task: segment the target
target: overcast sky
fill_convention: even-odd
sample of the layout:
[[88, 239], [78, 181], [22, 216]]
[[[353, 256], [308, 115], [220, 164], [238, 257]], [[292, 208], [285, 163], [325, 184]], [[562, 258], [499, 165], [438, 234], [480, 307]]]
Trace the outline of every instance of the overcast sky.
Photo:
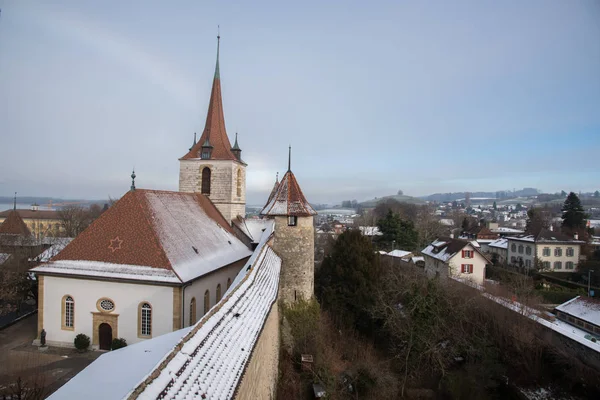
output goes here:
[[264, 203], [277, 173], [286, 170], [288, 143], [293, 147], [292, 168], [310, 202], [330, 202], [345, 199], [362, 200], [403, 190], [413, 196], [436, 192], [493, 190], [534, 187], [547, 191], [600, 189], [600, 1], [457, 1], [423, 2], [377, 1], [219, 2], [191, 1], [0, 1], [0, 196], [13, 194], [96, 199], [121, 196], [129, 188], [131, 168], [135, 165], [138, 187], [177, 190], [179, 161], [191, 145], [194, 133], [203, 129], [215, 65], [217, 24], [221, 32], [221, 75], [226, 123], [230, 139], [238, 131], [243, 157], [248, 164], [248, 204]]

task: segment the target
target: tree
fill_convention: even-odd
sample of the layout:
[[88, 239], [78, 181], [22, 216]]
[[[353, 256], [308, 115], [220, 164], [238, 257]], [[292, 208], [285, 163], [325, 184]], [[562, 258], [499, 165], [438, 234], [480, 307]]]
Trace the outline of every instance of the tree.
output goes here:
[[495, 200], [493, 203], [493, 209], [496, 210], [497, 210], [497, 204]]
[[584, 211], [579, 198], [574, 192], [570, 192], [565, 201], [561, 209], [562, 213], [562, 225], [563, 229], [574, 230], [578, 230], [585, 229], [587, 216]]
[[551, 214], [548, 209], [534, 208], [530, 208], [527, 212], [527, 223], [525, 233], [530, 234], [537, 235], [541, 229], [545, 228], [549, 228], [551, 221]]
[[371, 326], [370, 311], [375, 299], [375, 287], [379, 274], [379, 263], [371, 243], [368, 238], [364, 237], [358, 230], [349, 230], [340, 235], [333, 246], [331, 254], [326, 256], [321, 267], [317, 272], [316, 281], [316, 293], [323, 307], [338, 317], [338, 324], [353, 326], [362, 331], [368, 331]]
[[402, 196], [404, 194], [403, 191], [404, 190], [398, 190], [397, 195]]
[[600, 191], [596, 190], [594, 193], [594, 197], [596, 198], [600, 198]]
[[418, 241], [418, 234], [412, 221], [403, 219], [399, 215], [389, 210], [385, 217], [378, 220], [377, 225], [382, 235], [378, 239], [378, 241], [386, 246], [390, 246], [394, 241], [397, 247], [406, 250], [413, 250], [416, 248]]
[[567, 193], [563, 190], [562, 189], [560, 193], [561, 197], [565, 198], [563, 197], [567, 197]]

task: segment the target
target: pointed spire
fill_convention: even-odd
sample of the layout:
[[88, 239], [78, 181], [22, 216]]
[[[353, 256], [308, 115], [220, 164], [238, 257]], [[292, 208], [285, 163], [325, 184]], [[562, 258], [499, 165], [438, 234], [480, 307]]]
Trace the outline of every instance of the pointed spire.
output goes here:
[[214, 79], [220, 79], [219, 62], [219, 55], [220, 43], [220, 39], [219, 24], [218, 26], [217, 45], [217, 55], [215, 72]]
[[13, 209], [16, 210], [16, 204], [17, 192], [15, 192], [14, 197], [14, 204]]
[[288, 172], [292, 171], [291, 170], [291, 144], [289, 147], [288, 165]]
[[196, 137], [196, 132], [194, 132], [194, 139], [193, 144], [189, 149], [190, 152], [194, 146], [195, 146], [197, 142]]
[[279, 173], [277, 171], [276, 176], [276, 183], [279, 183], [278, 176]]
[[235, 138], [235, 142], [233, 148], [232, 146], [232, 150], [240, 150], [238, 143], [238, 134], [236, 131]]
[[135, 191], [136, 190], [135, 183], [136, 173], [135, 175], [135, 171], [133, 168], [132, 172], [131, 177], [132, 178], [131, 191]]

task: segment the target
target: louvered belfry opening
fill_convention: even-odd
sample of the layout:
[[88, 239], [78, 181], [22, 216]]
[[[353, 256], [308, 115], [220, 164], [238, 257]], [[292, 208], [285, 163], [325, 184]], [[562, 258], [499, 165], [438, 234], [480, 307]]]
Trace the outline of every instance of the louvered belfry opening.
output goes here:
[[201, 193], [206, 195], [210, 195], [211, 185], [211, 172], [210, 168], [207, 167], [202, 170], [201, 192]]

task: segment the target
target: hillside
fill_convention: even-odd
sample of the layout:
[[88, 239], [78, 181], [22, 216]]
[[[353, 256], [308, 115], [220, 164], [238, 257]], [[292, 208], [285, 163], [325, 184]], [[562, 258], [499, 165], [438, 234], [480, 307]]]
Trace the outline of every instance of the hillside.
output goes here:
[[391, 200], [395, 200], [399, 202], [414, 204], [425, 204], [425, 201], [419, 198], [414, 197], [405, 195], [389, 195], [391, 196], [386, 196], [365, 201], [366, 202], [359, 203], [359, 205], [365, 208], [371, 208], [375, 207], [377, 203], [384, 201]]

